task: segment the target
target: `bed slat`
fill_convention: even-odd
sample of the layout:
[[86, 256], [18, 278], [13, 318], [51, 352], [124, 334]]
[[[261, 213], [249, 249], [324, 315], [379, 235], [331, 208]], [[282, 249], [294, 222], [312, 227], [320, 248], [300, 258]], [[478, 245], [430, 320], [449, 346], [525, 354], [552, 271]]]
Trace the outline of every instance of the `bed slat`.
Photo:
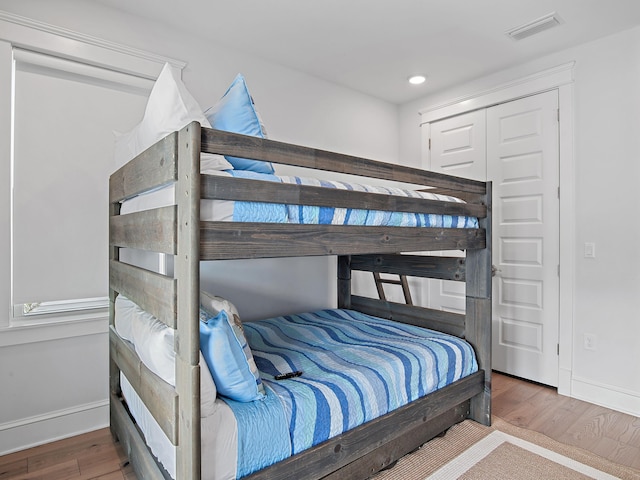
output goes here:
[[420, 447], [425, 443], [455, 424], [461, 422], [469, 415], [469, 400], [460, 404], [417, 427], [405, 433], [393, 441], [385, 444], [345, 466], [339, 470], [322, 478], [322, 480], [332, 480], [357, 479], [367, 478], [374, 473], [387, 467], [397, 460]]
[[170, 206], [123, 215], [110, 216], [110, 245], [114, 246], [131, 248], [174, 255], [176, 251], [176, 206]]
[[202, 198], [215, 199], [266, 202], [283, 204], [306, 205], [362, 209], [462, 216], [486, 217], [486, 206], [483, 205], [397, 196], [385, 194], [303, 185], [271, 182], [247, 179], [224, 177], [203, 174], [201, 178]]
[[145, 443], [144, 439], [134, 424], [122, 403], [121, 399], [113, 394], [110, 394], [110, 422], [111, 428], [121, 445], [139, 478], [143, 478], [146, 480], [166, 480], [165, 476]]
[[475, 249], [485, 247], [484, 229], [449, 229], [394, 227], [370, 227], [366, 226], [274, 224], [242, 222], [201, 222], [201, 260], [215, 260], [233, 258], [260, 258], [294, 256], [339, 255], [374, 253], [392, 253], [400, 251]]
[[351, 295], [351, 308], [360, 312], [379, 317], [435, 330], [457, 336], [461, 338], [465, 338], [465, 316], [460, 314], [416, 306], [401, 304], [373, 298]]
[[120, 293], [171, 328], [176, 329], [176, 279], [118, 261], [110, 260], [110, 284], [112, 289]]
[[351, 258], [351, 268], [354, 270], [420, 277], [456, 281], [465, 281], [465, 259], [457, 257], [445, 257], [422, 255], [401, 255], [353, 255]]
[[119, 336], [113, 327], [110, 327], [110, 347], [111, 355], [122, 372], [127, 378], [133, 387], [171, 442], [174, 446], [178, 440], [177, 422], [178, 408], [178, 397], [174, 388], [149, 370], [140, 359], [132, 347]]
[[144, 192], [176, 180], [177, 176], [176, 162], [177, 154], [177, 133], [172, 133], [164, 139], [155, 144], [111, 175], [109, 185], [109, 198], [111, 203], [119, 202], [133, 197]]
[[277, 163], [330, 171], [431, 187], [437, 187], [454, 191], [463, 190], [468, 193], [485, 194], [487, 185], [483, 182], [413, 168], [396, 164], [382, 162], [265, 139], [205, 128], [202, 128], [202, 151], [255, 159]]

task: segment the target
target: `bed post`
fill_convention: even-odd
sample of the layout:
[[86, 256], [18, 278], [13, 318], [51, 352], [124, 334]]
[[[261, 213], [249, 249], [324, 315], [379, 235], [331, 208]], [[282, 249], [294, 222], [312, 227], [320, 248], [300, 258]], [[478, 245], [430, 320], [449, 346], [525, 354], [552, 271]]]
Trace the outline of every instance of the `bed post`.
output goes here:
[[[111, 396], [117, 397], [121, 394], [120, 375], [120, 369], [110, 353], [109, 358], [109, 388]], [[115, 290], [109, 288], [109, 326], [115, 329], [115, 301], [118, 294]], [[109, 247], [109, 261], [119, 261], [119, 247], [111, 245]], [[121, 203], [109, 203], [110, 217], [120, 214]], [[116, 422], [111, 418], [110, 427], [112, 437], [117, 440], [118, 438], [116, 431]], [[114, 414], [112, 405], [110, 408], [110, 415], [113, 416]], [[109, 237], [111, 239], [111, 232]]]
[[486, 249], [467, 249], [466, 266], [466, 320], [465, 336], [475, 350], [480, 369], [485, 371], [484, 386], [484, 391], [471, 399], [471, 405], [470, 418], [485, 425], [491, 425], [491, 359], [492, 337], [492, 306], [491, 291], [492, 287], [491, 230], [491, 211], [492, 189], [491, 182], [487, 182], [486, 193], [484, 199], [487, 209], [487, 216], [479, 220], [480, 228], [486, 229]]
[[338, 256], [337, 277], [337, 288], [338, 286], [337, 298], [338, 308], [347, 309], [351, 309], [351, 257], [348, 255]]
[[197, 122], [193, 122], [181, 130], [178, 135], [177, 179], [175, 193], [177, 205], [177, 254], [175, 260], [175, 276], [177, 283], [177, 328], [175, 344], [176, 356], [176, 389], [179, 401], [178, 440], [176, 459], [176, 472], [177, 480], [199, 480], [201, 476], [201, 435], [200, 402], [199, 339], [199, 296], [200, 226], [200, 162], [201, 128]]

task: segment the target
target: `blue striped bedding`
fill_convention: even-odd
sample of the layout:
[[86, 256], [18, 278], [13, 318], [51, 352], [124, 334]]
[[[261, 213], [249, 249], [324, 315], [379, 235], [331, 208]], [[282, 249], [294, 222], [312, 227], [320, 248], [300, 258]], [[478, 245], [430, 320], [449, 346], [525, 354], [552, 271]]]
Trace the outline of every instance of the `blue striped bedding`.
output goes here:
[[[350, 310], [329, 309], [316, 312], [278, 317], [244, 324], [245, 332], [265, 386], [279, 401], [270, 400], [271, 407], [276, 409], [272, 415], [261, 415], [255, 418], [245, 411], [256, 407], [248, 403], [227, 402], [235, 413], [238, 426], [239, 446], [254, 443], [254, 447], [240, 448], [238, 458], [238, 477], [246, 475], [280, 459], [288, 448], [287, 456], [292, 455], [384, 414], [477, 371], [477, 363], [471, 346], [463, 340], [443, 333], [381, 319]], [[282, 425], [275, 425], [276, 418], [285, 419], [288, 438], [275, 440], [273, 432], [282, 431]], [[299, 377], [278, 381], [274, 379], [275, 375], [298, 370], [304, 373]], [[256, 442], [264, 444], [258, 449]]]
[[[234, 203], [233, 220], [240, 222], [260, 222], [306, 224], [362, 225], [369, 226], [434, 227], [441, 228], [478, 228], [478, 221], [476, 217], [381, 211], [349, 208], [339, 208], [238, 201]], [[457, 202], [463, 201], [454, 197], [389, 187], [360, 185], [356, 183], [324, 180], [293, 176], [280, 176], [237, 170], [229, 170], [228, 173], [237, 178], [246, 178], [258, 180], [296, 184], [408, 197]]]

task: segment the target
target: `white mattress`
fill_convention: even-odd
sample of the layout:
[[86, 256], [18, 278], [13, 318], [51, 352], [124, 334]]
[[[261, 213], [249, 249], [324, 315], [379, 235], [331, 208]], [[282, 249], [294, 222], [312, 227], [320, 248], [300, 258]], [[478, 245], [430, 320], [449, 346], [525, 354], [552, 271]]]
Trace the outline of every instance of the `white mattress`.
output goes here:
[[[216, 397], [216, 388], [206, 363], [200, 354], [201, 376], [201, 433], [202, 457], [202, 480], [227, 480], [236, 478], [237, 458], [237, 425], [233, 413], [226, 403]], [[120, 294], [115, 301], [115, 329], [122, 338], [132, 343], [139, 356], [148, 368], [170, 384], [175, 385], [175, 354], [173, 350], [173, 330], [163, 324]], [[176, 450], [123, 374], [121, 374], [121, 383], [123, 395], [132, 414], [144, 436], [150, 449], [171, 476], [175, 479], [176, 469]]]

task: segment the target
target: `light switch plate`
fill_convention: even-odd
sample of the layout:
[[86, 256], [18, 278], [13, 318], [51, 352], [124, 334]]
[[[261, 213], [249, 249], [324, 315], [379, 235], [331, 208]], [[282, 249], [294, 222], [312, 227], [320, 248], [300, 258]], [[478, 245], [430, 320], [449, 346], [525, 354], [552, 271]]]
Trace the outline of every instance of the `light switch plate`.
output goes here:
[[587, 242], [584, 245], [584, 258], [595, 258], [595, 243]]

